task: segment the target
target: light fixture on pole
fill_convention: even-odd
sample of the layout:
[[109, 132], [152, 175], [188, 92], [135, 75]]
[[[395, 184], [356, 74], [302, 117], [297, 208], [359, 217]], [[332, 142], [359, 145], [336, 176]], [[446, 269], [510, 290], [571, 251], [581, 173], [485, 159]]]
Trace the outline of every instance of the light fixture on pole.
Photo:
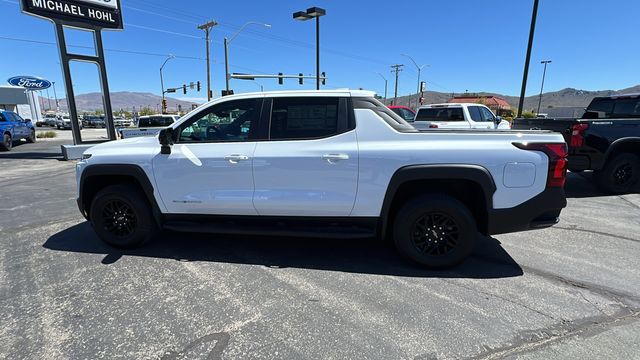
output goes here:
[[211, 101], [211, 95], [212, 95], [211, 91], [210, 60], [210, 53], [209, 46], [210, 48], [210, 43], [209, 39], [210, 29], [219, 24], [213, 20], [198, 26], [198, 29], [205, 31], [206, 51], [206, 57], [207, 79], [207, 99]]
[[550, 60], [543, 60], [539, 63], [544, 64], [543, 76], [542, 79], [540, 94], [539, 97], [539, 102], [536, 116], [537, 115], [541, 112], [540, 111], [542, 96], [544, 84], [546, 72], [547, 64], [553, 62]]
[[388, 82], [387, 80], [381, 73], [377, 72], [378, 75], [383, 78], [384, 82], [385, 82], [384, 93], [384, 100], [388, 99], [387, 98], [387, 86]]
[[174, 55], [170, 54], [168, 56], [163, 63], [160, 68], [160, 76], [162, 92], [162, 102], [163, 106], [162, 113], [166, 112], [165, 111], [164, 107], [165, 99], [165, 93], [163, 81], [163, 68], [169, 60], [173, 59], [176, 57]]
[[320, 39], [320, 17], [326, 15], [326, 10], [322, 8], [316, 7], [312, 7], [304, 11], [300, 11], [293, 13], [293, 18], [296, 20], [305, 21], [314, 18], [316, 19], [316, 89], [319, 90], [320, 88], [320, 51], [319, 47]]
[[[430, 67], [430, 65], [426, 64], [419, 66], [417, 63], [410, 55], [406, 54], [400, 54], [405, 57], [409, 58], [416, 68], [417, 70], [418, 78], [417, 76], [418, 81], [416, 93], [419, 98], [419, 95], [421, 91], [421, 72], [424, 67]], [[419, 103], [419, 99], [417, 99], [417, 103]]]
[[263, 26], [267, 28], [271, 28], [270, 24], [263, 23], [251, 21], [246, 23], [236, 32], [229, 38], [225, 37], [224, 40], [225, 67], [226, 91], [229, 92], [229, 83], [230, 77], [228, 61], [228, 47], [229, 43], [235, 39], [248, 25], [258, 25]]

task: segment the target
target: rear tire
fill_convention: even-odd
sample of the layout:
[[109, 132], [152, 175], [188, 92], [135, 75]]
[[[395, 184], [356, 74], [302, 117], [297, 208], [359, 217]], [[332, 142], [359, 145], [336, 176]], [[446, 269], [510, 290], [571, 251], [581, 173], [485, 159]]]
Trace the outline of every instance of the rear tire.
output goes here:
[[110, 186], [99, 191], [93, 199], [91, 204], [89, 216], [91, 224], [98, 236], [107, 243], [118, 248], [132, 248], [138, 246], [151, 239], [157, 229], [147, 199], [136, 189], [128, 185], [119, 184]]
[[0, 150], [5, 151], [10, 151], [12, 147], [13, 143], [13, 140], [10, 134], [5, 134], [7, 133], [3, 134], [2, 142], [0, 142]]
[[603, 192], [611, 194], [621, 194], [628, 193], [633, 190], [640, 178], [640, 160], [636, 155], [629, 153], [621, 153], [608, 161], [602, 170], [594, 171], [594, 181], [597, 187]]
[[410, 200], [397, 212], [393, 228], [394, 242], [397, 249], [401, 254], [424, 266], [432, 268], [442, 268], [452, 266], [459, 263], [469, 255], [473, 249], [477, 233], [477, 229], [475, 219], [465, 205], [450, 196], [439, 194], [431, 194], [417, 197]]

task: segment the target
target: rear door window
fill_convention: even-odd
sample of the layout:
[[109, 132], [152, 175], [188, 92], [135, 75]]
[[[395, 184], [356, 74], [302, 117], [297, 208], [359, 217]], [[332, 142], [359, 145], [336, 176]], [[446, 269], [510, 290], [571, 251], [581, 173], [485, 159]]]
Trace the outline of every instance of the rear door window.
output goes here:
[[640, 117], [640, 99], [618, 99], [615, 103], [612, 114], [612, 117], [628, 118], [629, 117]]
[[482, 121], [482, 117], [480, 111], [480, 107], [476, 106], [469, 106], [468, 109], [471, 119], [476, 122], [480, 122]]
[[425, 108], [419, 109], [415, 120], [418, 121], [443, 122], [449, 122], [464, 121], [463, 111], [461, 107], [443, 107], [439, 108]]
[[289, 98], [274, 98], [272, 107], [270, 127], [270, 140], [299, 139], [310, 139], [327, 137], [335, 135], [339, 133], [339, 118], [338, 114], [339, 104], [339, 98], [335, 97], [293, 97]]

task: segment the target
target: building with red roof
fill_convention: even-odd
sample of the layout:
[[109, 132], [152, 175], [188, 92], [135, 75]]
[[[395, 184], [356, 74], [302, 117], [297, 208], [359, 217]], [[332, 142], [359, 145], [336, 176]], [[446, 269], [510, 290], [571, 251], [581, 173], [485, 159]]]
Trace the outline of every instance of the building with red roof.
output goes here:
[[449, 103], [477, 103], [482, 104], [490, 108], [495, 114], [500, 115], [507, 115], [511, 113], [511, 107], [509, 103], [503, 98], [497, 96], [491, 95], [484, 96], [472, 95], [461, 95], [452, 98], [447, 101]]

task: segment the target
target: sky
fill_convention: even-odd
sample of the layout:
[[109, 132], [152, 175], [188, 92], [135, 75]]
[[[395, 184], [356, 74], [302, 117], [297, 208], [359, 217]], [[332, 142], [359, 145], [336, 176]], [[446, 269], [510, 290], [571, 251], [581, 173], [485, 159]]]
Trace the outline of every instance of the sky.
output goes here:
[[[164, 67], [164, 82], [167, 87], [178, 87], [185, 83], [201, 81], [204, 90], [170, 95], [188, 100], [206, 99], [205, 33], [196, 26], [213, 19], [220, 23], [211, 31], [212, 87], [217, 98], [224, 87], [224, 61], [223, 38], [233, 36], [243, 24], [251, 21], [270, 24], [270, 28], [259, 25], [248, 25], [229, 45], [230, 72], [261, 74], [296, 74], [315, 75], [315, 25], [313, 21], [300, 22], [292, 19], [292, 13], [313, 6], [325, 8], [327, 13], [320, 21], [321, 70], [327, 73], [325, 89], [344, 88], [364, 88], [384, 95], [384, 76], [388, 81], [388, 96], [393, 97], [395, 78], [390, 65], [404, 64], [398, 83], [398, 95], [414, 93], [417, 87], [417, 70], [406, 53], [420, 65], [427, 65], [422, 71], [422, 80], [426, 81], [428, 90], [446, 92], [483, 91], [514, 95], [520, 92], [533, 0], [396, 0], [392, 1], [332, 0], [297, 1], [289, 0], [211, 1], [121, 0], [125, 27], [122, 31], [102, 31], [110, 90], [161, 93], [159, 69], [169, 54], [176, 55]], [[640, 12], [640, 0], [540, 0], [528, 85], [526, 95], [539, 93], [542, 74], [541, 60], [552, 60], [547, 69], [545, 92], [569, 87], [587, 90], [622, 89], [640, 83], [637, 16]], [[59, 97], [64, 97], [64, 87], [53, 23], [21, 13], [17, 0], [0, 0], [0, 50], [0, 83], [15, 75], [40, 76], [55, 82]], [[274, 78], [255, 81], [231, 80], [231, 88], [238, 92], [299, 89], [315, 89], [315, 80], [307, 79], [302, 86], [293, 78], [280, 85]], [[98, 71], [93, 64], [77, 63], [72, 65], [75, 94], [99, 91]], [[67, 44], [91, 47], [91, 34], [71, 29], [67, 34]], [[92, 50], [71, 46], [70, 51], [87, 54]]]

